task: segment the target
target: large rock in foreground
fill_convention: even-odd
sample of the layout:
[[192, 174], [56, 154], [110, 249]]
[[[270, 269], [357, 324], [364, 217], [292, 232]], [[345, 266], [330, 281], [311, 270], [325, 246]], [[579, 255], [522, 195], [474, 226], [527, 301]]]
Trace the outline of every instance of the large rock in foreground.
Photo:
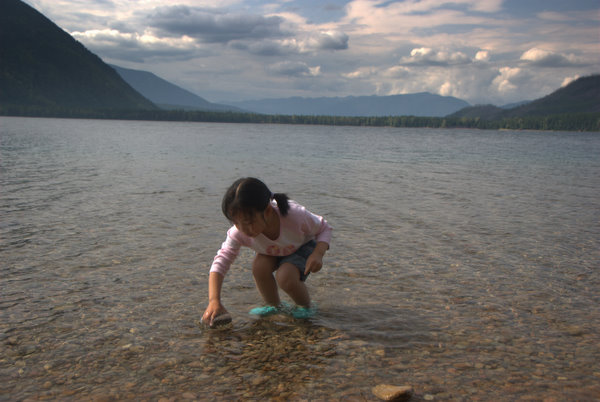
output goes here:
[[376, 386], [372, 390], [373, 394], [379, 398], [386, 401], [408, 401], [412, 397], [413, 391], [412, 386], [397, 386], [391, 385], [381, 384]]

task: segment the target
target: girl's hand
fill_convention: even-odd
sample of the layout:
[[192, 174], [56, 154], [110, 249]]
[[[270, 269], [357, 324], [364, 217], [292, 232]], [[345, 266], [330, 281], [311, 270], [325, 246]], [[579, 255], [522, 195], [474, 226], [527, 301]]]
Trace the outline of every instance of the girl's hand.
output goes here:
[[328, 243], [322, 242], [318, 242], [316, 245], [314, 250], [307, 260], [306, 263], [305, 275], [311, 272], [317, 272], [321, 269], [323, 264], [322, 259], [329, 247]]
[[223, 305], [218, 301], [210, 301], [204, 313], [202, 318], [202, 322], [210, 326], [214, 325], [213, 324], [213, 320], [218, 316], [222, 314], [227, 313], [227, 311]]
[[317, 272], [321, 269], [323, 264], [322, 261], [322, 257], [323, 257], [320, 253], [316, 252], [313, 252], [308, 258], [306, 262], [306, 264], [305, 275], [306, 275], [311, 272]]

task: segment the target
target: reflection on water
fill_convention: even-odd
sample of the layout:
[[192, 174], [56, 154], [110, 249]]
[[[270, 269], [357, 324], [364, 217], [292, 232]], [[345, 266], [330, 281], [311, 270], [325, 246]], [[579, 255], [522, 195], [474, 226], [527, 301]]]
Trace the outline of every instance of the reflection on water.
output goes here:
[[[550, 133], [133, 122], [0, 118], [0, 251], [2, 259], [0, 281], [0, 400], [41, 399], [329, 399], [374, 400], [371, 388], [380, 383], [414, 386], [416, 399], [591, 400], [600, 395], [599, 307], [600, 225], [600, 138], [594, 133]], [[215, 332], [197, 325], [207, 302], [207, 269], [229, 226], [219, 211], [221, 194], [236, 177], [244, 175], [261, 176], [275, 191], [285, 192], [317, 213], [325, 215], [334, 227], [334, 240], [323, 270], [309, 279], [308, 286], [320, 309], [317, 318], [299, 322], [283, 315], [257, 320], [246, 313], [261, 302], [248, 269], [253, 255], [245, 250], [226, 278], [223, 301], [234, 317], [233, 326]]]

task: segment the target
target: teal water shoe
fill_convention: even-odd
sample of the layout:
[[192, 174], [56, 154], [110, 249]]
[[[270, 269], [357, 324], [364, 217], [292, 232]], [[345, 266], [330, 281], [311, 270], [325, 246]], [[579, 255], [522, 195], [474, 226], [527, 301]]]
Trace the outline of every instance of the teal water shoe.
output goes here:
[[317, 313], [317, 309], [316, 305], [312, 304], [311, 307], [305, 307], [297, 306], [291, 311], [291, 315], [295, 318], [300, 319], [306, 319], [311, 318]]
[[279, 313], [279, 308], [269, 305], [265, 305], [267, 306], [258, 307], [254, 308], [249, 311], [249, 314], [253, 315], [257, 315], [263, 317], [268, 316]]

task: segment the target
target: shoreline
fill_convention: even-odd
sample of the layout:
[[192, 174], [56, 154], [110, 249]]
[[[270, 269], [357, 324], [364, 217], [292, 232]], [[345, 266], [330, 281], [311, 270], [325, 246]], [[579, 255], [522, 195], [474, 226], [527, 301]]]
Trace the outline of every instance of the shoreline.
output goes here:
[[428, 128], [447, 128], [493, 130], [517, 130], [591, 132], [600, 132], [600, 113], [557, 114], [553, 115], [505, 118], [494, 120], [475, 118], [408, 116], [359, 116], [275, 115], [249, 113], [172, 110], [98, 110], [94, 111], [65, 109], [47, 110], [0, 106], [0, 116], [11, 117], [114, 120], [185, 122], [275, 124], [292, 125], [347, 126], [370, 127]]

